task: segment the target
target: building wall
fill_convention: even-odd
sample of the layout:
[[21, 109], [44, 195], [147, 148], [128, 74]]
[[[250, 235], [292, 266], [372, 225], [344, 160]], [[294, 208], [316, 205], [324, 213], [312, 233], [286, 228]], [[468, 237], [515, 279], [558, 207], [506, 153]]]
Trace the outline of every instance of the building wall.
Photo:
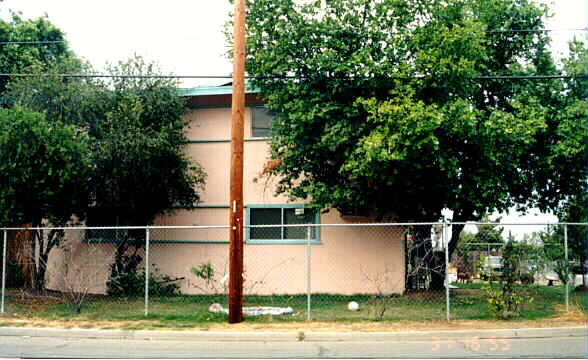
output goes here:
[[[404, 258], [402, 228], [364, 227], [331, 227], [325, 226], [320, 228], [320, 243], [311, 245], [311, 275], [313, 292], [347, 294], [404, 291]], [[187, 115], [191, 123], [187, 133], [190, 142], [186, 147], [188, 156], [201, 164], [208, 175], [206, 187], [200, 204], [194, 209], [179, 209], [172, 215], [158, 218], [156, 224], [163, 225], [227, 225], [229, 217], [230, 130], [231, 112], [229, 107], [195, 108]], [[191, 274], [190, 269], [209, 262], [216, 270], [217, 284], [228, 271], [228, 229], [199, 229], [195, 230], [167, 230], [166, 240], [155, 244], [151, 252], [152, 262], [156, 263], [163, 273], [186, 278], [182, 290], [187, 293], [200, 292], [205, 287], [203, 282]], [[305, 244], [256, 244], [246, 243], [244, 250], [245, 262], [245, 292], [261, 294], [297, 294], [306, 292], [307, 248]], [[244, 171], [244, 202], [246, 207], [252, 204], [290, 204], [286, 196], [273, 194], [276, 180], [259, 177], [269, 157], [269, 140], [251, 138], [251, 115], [248, 109], [245, 115]], [[337, 211], [333, 210], [320, 215], [320, 224], [351, 224], [343, 220]]]
[[[310, 245], [311, 290], [315, 293], [349, 294], [366, 293], [400, 293], [404, 291], [404, 270], [403, 229], [388, 227], [357, 227], [342, 218], [337, 211], [333, 210], [320, 215], [320, 224], [340, 225], [336, 227], [324, 225], [320, 229], [320, 241]], [[187, 225], [210, 226], [227, 225], [229, 218], [230, 129], [231, 111], [229, 107], [200, 105], [186, 115], [190, 122], [187, 132], [186, 152], [189, 157], [199, 163], [207, 173], [206, 187], [197, 206], [191, 209], [180, 208], [171, 214], [157, 218], [154, 225]], [[184, 294], [224, 292], [222, 279], [228, 272], [229, 238], [228, 229], [151, 230], [150, 262], [160, 273], [184, 279], [179, 283]], [[245, 294], [301, 294], [307, 291], [308, 250], [306, 243], [290, 243], [258, 244], [246, 243], [244, 248], [245, 280]], [[245, 115], [244, 174], [244, 202], [246, 207], [255, 204], [291, 204], [285, 196], [274, 196], [275, 179], [266, 179], [259, 176], [269, 156], [269, 144], [267, 139], [251, 138], [250, 110]], [[63, 288], [64, 267], [60, 265], [67, 257], [73, 263], [85, 261], [82, 256], [55, 251], [51, 258], [50, 287]], [[103, 269], [98, 276], [94, 270], [88, 270], [96, 279], [91, 292], [104, 293], [109, 270], [108, 260], [93, 265], [93, 269]], [[215, 268], [214, 286], [209, 286], [202, 280], [193, 275], [191, 269], [209, 263]], [[100, 248], [98, 258], [113, 260], [114, 244], [83, 244]], [[83, 242], [78, 233], [75, 237], [77, 242]], [[75, 276], [76, 268], [68, 276]]]
[[[311, 274], [312, 292], [319, 293], [350, 294], [363, 293], [400, 293], [404, 291], [404, 262], [402, 236], [403, 229], [396, 227], [334, 227], [329, 225], [348, 225], [335, 210], [321, 216], [320, 244], [311, 244]], [[229, 254], [228, 229], [196, 229], [194, 230], [166, 230], [159, 233], [155, 230], [152, 238], [165, 238], [160, 241], [154, 241], [151, 247], [150, 254], [151, 263], [156, 264], [162, 273], [187, 279], [182, 283], [182, 292], [187, 293], [200, 293], [205, 286], [204, 282], [191, 274], [191, 268], [210, 263], [215, 269], [215, 279], [220, 289], [220, 282], [224, 275], [228, 273], [228, 258]], [[245, 264], [245, 286], [246, 292], [258, 294], [300, 294], [306, 292], [307, 270], [307, 244], [250, 244], [246, 243], [244, 248]], [[209, 225], [227, 224], [229, 209], [196, 209], [191, 211], [179, 211], [177, 215], [161, 220], [167, 224], [188, 224], [187, 218], [198, 219], [205, 214], [214, 215], [208, 219], [217, 219]], [[181, 222], [175, 222], [179, 219], [185, 219]], [[205, 225], [199, 221], [198, 225]]]
[[[48, 260], [48, 265], [46, 279], [46, 288], [54, 290], [59, 290], [68, 293], [79, 293], [102, 294], [106, 294], [106, 283], [109, 279], [110, 271], [110, 267], [114, 259], [116, 244], [112, 243], [100, 244], [95, 244], [84, 241], [84, 230], [66, 230], [65, 240], [63, 244], [51, 250], [50, 256]], [[143, 255], [142, 249], [139, 254]]]

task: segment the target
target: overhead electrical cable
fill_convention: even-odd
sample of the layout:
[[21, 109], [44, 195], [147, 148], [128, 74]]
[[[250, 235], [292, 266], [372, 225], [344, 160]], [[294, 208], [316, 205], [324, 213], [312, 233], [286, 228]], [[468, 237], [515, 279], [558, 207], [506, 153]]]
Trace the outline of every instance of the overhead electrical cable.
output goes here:
[[[502, 29], [488, 30], [474, 31], [472, 32], [493, 33], [532, 33], [555, 32], [583, 32], [588, 31], [588, 28], [557, 28], [555, 29]], [[24, 40], [20, 41], [16, 40], [14, 41], [0, 41], [0, 45], [8, 45], [12, 44], [21, 45], [40, 45], [53, 44], [66, 43], [68, 40], [64, 40], [42, 41], [43, 40], [35, 41], [34, 40], [28, 41]]]
[[530, 33], [553, 32], [575, 32], [588, 31], [588, 28], [571, 28], [567, 29], [507, 29], [485, 30], [480, 32], [491, 33]]
[[[154, 75], [136, 74], [132, 75], [128, 74], [70, 74], [60, 73], [56, 74], [50, 73], [0, 73], [0, 77], [51, 77], [74, 78], [102, 78], [135, 79], [231, 79], [231, 75]], [[415, 79], [425, 79], [432, 76], [418, 75], [414, 75], [410, 77], [396, 76], [384, 77], [360, 76], [338, 77], [334, 76], [316, 77], [304, 77], [288, 75], [269, 75], [267, 76], [246, 76], [246, 79], [253, 80], [259, 79], [294, 80], [314, 79], [315, 80], [345, 80], [372, 79], [406, 80]], [[475, 80], [538, 80], [561, 79], [569, 79], [586, 78], [587, 74], [566, 75], [558, 74], [546, 75], [497, 75], [473, 76], [468, 79]]]
[[13, 44], [20, 45], [35, 45], [56, 44], [60, 44], [68, 42], [65, 40], [57, 40], [55, 41], [0, 41], [0, 45], [9, 45]]

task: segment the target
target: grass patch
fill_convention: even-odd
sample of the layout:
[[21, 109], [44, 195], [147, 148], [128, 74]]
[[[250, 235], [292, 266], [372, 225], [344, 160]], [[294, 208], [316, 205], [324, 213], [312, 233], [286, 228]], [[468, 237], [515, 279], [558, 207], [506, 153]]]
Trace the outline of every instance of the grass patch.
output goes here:
[[[225, 314], [208, 312], [211, 303], [219, 303], [226, 307], [227, 297], [214, 295], [150, 297], [149, 316], [144, 316], [144, 298], [113, 298], [105, 296], [94, 296], [84, 304], [79, 314], [70, 306], [54, 298], [24, 298], [16, 293], [9, 293], [6, 299], [7, 311], [12, 320], [22, 319], [48, 323], [55, 321], [71, 327], [80, 327], [82, 323], [93, 324], [82, 327], [116, 328], [130, 330], [150, 328], [155, 329], [171, 328], [207, 330], [211, 325], [224, 323], [228, 320]], [[311, 319], [320, 322], [335, 322], [339, 324], [350, 324], [364, 322], [440, 321], [446, 318], [446, 305], [445, 291], [434, 292], [420, 291], [382, 299], [366, 295], [355, 295], [347, 296], [328, 294], [312, 294]], [[538, 320], [552, 318], [560, 314], [565, 301], [565, 287], [535, 285], [524, 288], [525, 295], [533, 297], [534, 301], [523, 306], [522, 316], [509, 321]], [[488, 309], [486, 295], [480, 284], [458, 284], [459, 288], [451, 290], [451, 319], [466, 320], [494, 320]], [[277, 296], [249, 296], [245, 298], [245, 306], [272, 306], [293, 307], [294, 315], [247, 317], [247, 322], [254, 324], [281, 324], [305, 322], [307, 318], [307, 295]], [[573, 290], [570, 294], [570, 304], [581, 313], [586, 314], [586, 292]], [[360, 310], [355, 312], [347, 311], [347, 303], [354, 300], [360, 304]], [[2, 321], [0, 326], [19, 326], [17, 321]], [[387, 308], [380, 319], [379, 311], [383, 302]]]
[[[521, 316], [512, 319], [512, 321], [529, 320], [538, 320], [556, 316], [560, 313], [563, 305], [565, 305], [565, 286], [528, 285], [519, 289], [521, 294], [533, 299], [533, 301], [524, 303], [522, 306]], [[478, 319], [485, 320], [494, 318], [488, 309], [486, 293], [482, 288], [483, 284], [459, 284], [459, 289], [452, 290], [451, 303], [451, 308], [452, 318], [457, 319]], [[586, 303], [587, 299], [586, 292], [578, 291], [570, 291], [570, 304], [584, 304], [579, 306], [580, 310], [586, 313]]]

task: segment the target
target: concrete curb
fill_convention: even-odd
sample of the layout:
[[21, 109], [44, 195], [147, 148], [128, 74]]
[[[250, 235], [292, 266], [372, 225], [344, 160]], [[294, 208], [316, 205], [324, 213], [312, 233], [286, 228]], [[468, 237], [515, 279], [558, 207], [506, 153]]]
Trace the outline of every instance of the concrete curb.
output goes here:
[[587, 337], [587, 327], [559, 328], [537, 328], [515, 329], [429, 331], [389, 332], [249, 332], [220, 332], [198, 331], [160, 331], [138, 330], [106, 330], [84, 329], [23, 328], [9, 327], [0, 327], [0, 336], [77, 338], [92, 339], [117, 339], [140, 340], [222, 342], [292, 342], [296, 341], [315, 342], [342, 342], [365, 341], [378, 342], [409, 341], [420, 341], [462, 339], [483, 339], [500, 338], [507, 339], [540, 338]]
[[332, 333], [310, 332], [305, 334], [305, 341], [419, 341], [435, 339], [440, 340], [449, 340], [470, 339], [474, 338], [481, 339], [501, 338], [506, 339], [539, 338], [583, 337], [587, 337], [587, 327], [578, 327], [576, 328], [543, 328], [509, 329], [471, 330], [418, 331], [396, 332], [368, 332], [346, 333]]

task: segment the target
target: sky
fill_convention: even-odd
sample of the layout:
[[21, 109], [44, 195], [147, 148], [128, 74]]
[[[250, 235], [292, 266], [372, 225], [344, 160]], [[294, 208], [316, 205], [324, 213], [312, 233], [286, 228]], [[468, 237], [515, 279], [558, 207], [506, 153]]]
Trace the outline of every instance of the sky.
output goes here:
[[[231, 61], [225, 55], [227, 48], [223, 30], [232, 7], [228, 0], [169, 0], [165, 1], [141, 0], [104, 0], [100, 1], [66, 0], [4, 0], [0, 5], [0, 17], [7, 18], [9, 14], [8, 9], [21, 12], [23, 18], [33, 18], [47, 14], [50, 21], [66, 33], [66, 37], [75, 53], [89, 61], [96, 69], [103, 69], [105, 64], [125, 59], [136, 53], [160, 64], [162, 73], [172, 73], [178, 75], [230, 75], [232, 68]], [[570, 29], [587, 28], [588, 9], [586, 0], [535, 0], [550, 5], [555, 15], [547, 21], [546, 29]], [[574, 36], [586, 39], [586, 32], [557, 31], [552, 33], [552, 48], [559, 58], [565, 55], [568, 41]], [[516, 213], [502, 215], [502, 222], [555, 222], [555, 217], [535, 212], [526, 217]], [[219, 85], [227, 80], [185, 80], [181, 86], [188, 87], [207, 85]]]
[[[0, 16], [6, 18], [9, 14], [8, 9], [22, 12], [22, 18], [33, 18], [47, 14], [51, 22], [64, 31], [71, 47], [77, 55], [87, 59], [96, 69], [103, 69], [107, 62], [113, 63], [130, 57], [135, 53], [160, 64], [163, 73], [173, 73], [177, 75], [230, 75], [232, 68], [231, 61], [224, 56], [227, 49], [223, 30], [233, 6], [226, 0], [170, 0], [166, 1], [106, 0], [97, 1], [69, 0], [6, 0], [0, 4]], [[188, 87], [209, 83], [218, 85], [222, 80], [195, 81], [191, 80], [182, 85]]]
[[[8, 9], [21, 12], [24, 18], [33, 18], [47, 14], [50, 21], [64, 31], [72, 49], [80, 56], [88, 60], [96, 69], [103, 69], [107, 62], [114, 62], [130, 57], [135, 53], [160, 64], [163, 73], [173, 73], [177, 75], [230, 75], [232, 68], [230, 60], [224, 55], [227, 49], [223, 30], [232, 7], [228, 0], [169, 0], [164, 2], [151, 0], [104, 0], [100, 1], [66, 0], [4, 0], [0, 6], [0, 17], [6, 18], [9, 14]], [[587, 0], [535, 0], [550, 4], [555, 13], [554, 17], [548, 21], [547, 28], [554, 29], [587, 28]], [[586, 38], [586, 32], [553, 32], [554, 41], [553, 45], [557, 54], [565, 52], [567, 41], [574, 35]], [[182, 86], [186, 87], [201, 85], [221, 84], [223, 80], [186, 80]]]

